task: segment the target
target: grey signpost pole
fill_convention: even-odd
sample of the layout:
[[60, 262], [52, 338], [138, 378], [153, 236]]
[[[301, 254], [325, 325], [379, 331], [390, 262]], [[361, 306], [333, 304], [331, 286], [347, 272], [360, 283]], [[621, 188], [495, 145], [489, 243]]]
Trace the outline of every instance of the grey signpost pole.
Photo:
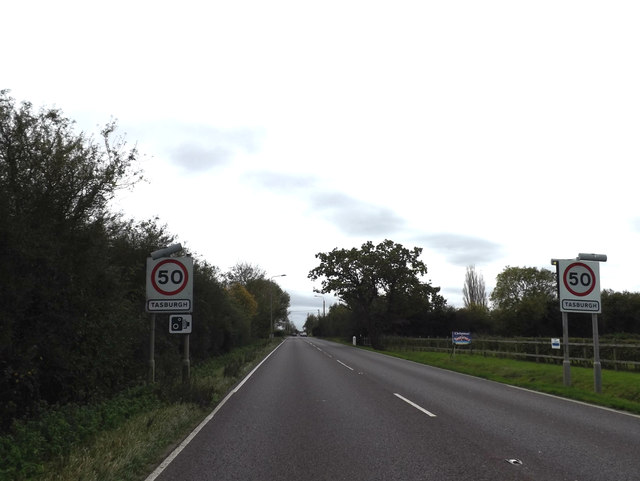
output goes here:
[[[592, 315], [593, 346], [594, 352], [594, 389], [596, 393], [602, 393], [602, 377], [599, 347], [598, 316], [596, 311]], [[580, 253], [577, 258], [584, 261], [607, 262], [607, 256], [603, 254], [598, 254]]]
[[184, 334], [183, 362], [182, 376], [182, 380], [185, 384], [189, 382], [190, 376], [190, 367], [189, 350], [190, 334]]
[[148, 382], [151, 384], [155, 382], [155, 332], [156, 318], [156, 314], [152, 314], [150, 324], [150, 338], [149, 353], [150, 351]]
[[566, 312], [562, 312], [563, 339], [563, 349], [564, 353], [563, 366], [563, 384], [567, 387], [571, 386], [571, 371], [570, 356], [569, 347], [568, 324], [568, 315]]
[[[567, 387], [571, 386], [571, 370], [569, 346], [568, 325], [568, 315], [563, 309], [561, 313], [562, 318], [563, 338], [563, 385]], [[556, 267], [557, 292], [559, 300], [560, 298], [560, 278], [559, 263], [560, 259], [552, 259], [550, 263]]]
[[594, 312], [592, 315], [593, 343], [594, 355], [594, 389], [596, 393], [602, 393], [602, 380], [601, 365], [599, 349], [598, 319], [598, 315]]

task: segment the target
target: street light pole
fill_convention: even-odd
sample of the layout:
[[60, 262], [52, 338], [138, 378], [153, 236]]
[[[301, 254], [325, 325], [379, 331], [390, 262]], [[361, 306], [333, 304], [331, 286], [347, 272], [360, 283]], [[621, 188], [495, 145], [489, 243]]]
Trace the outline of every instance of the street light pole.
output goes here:
[[325, 308], [325, 300], [323, 296], [319, 295], [314, 295], [314, 297], [318, 297], [322, 298], [323, 308], [323, 317], [327, 316], [326, 315]]
[[270, 333], [269, 338], [273, 338], [274, 336], [273, 314], [273, 279], [277, 277], [283, 277], [287, 275], [285, 274], [280, 274], [282, 275], [277, 275], [270, 277], [269, 282], [270, 280]]

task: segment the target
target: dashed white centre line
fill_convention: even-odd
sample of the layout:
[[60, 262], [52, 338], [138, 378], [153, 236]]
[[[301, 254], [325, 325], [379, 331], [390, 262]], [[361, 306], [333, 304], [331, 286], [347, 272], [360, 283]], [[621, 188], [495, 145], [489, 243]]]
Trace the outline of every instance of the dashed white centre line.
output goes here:
[[352, 371], [353, 371], [355, 370], [351, 367], [347, 365], [339, 360], [335, 360], [339, 363], [345, 367], [351, 370]]
[[436, 417], [436, 415], [425, 409], [413, 402], [408, 399], [397, 393], [394, 393], [395, 396], [404, 401], [415, 408], [424, 413], [430, 417]]

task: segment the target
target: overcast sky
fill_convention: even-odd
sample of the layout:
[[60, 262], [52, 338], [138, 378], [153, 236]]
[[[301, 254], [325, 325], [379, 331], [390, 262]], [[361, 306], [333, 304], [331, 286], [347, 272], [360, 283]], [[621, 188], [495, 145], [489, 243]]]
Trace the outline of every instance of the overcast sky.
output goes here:
[[[240, 261], [258, 265], [277, 281], [292, 296], [291, 319], [301, 328], [307, 314], [322, 310], [322, 298], [315, 298], [308, 272], [317, 265], [314, 254], [390, 239], [409, 248], [422, 247], [429, 278], [452, 306], [461, 306], [465, 267], [474, 264], [491, 292], [497, 275], [507, 266], [550, 267], [550, 258], [573, 258], [580, 252], [606, 253], [610, 260], [600, 268], [602, 289], [639, 291], [640, 198], [638, 184], [640, 145], [640, 2], [634, 1], [493, 0], [391, 1], [114, 1], [8, 1], [2, 8], [0, 88], [9, 88], [13, 97], [39, 106], [58, 107], [84, 131], [95, 133], [113, 117], [130, 143], [138, 145], [147, 182], [120, 196], [115, 207], [136, 220], [158, 216], [188, 249], [225, 271]], [[335, 300], [325, 294], [327, 308]]]

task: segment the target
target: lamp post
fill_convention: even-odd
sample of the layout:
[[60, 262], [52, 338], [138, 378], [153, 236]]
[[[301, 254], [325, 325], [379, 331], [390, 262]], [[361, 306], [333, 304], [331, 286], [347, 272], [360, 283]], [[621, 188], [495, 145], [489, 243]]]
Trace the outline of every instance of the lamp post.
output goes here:
[[314, 297], [318, 297], [322, 298], [323, 310], [323, 317], [327, 316], [326, 315], [325, 308], [325, 300], [323, 296], [319, 295], [314, 295]]
[[280, 274], [282, 275], [277, 275], [270, 277], [269, 282], [270, 280], [270, 334], [269, 338], [274, 338], [273, 314], [273, 279], [277, 277], [283, 277], [287, 275], [285, 274]]

